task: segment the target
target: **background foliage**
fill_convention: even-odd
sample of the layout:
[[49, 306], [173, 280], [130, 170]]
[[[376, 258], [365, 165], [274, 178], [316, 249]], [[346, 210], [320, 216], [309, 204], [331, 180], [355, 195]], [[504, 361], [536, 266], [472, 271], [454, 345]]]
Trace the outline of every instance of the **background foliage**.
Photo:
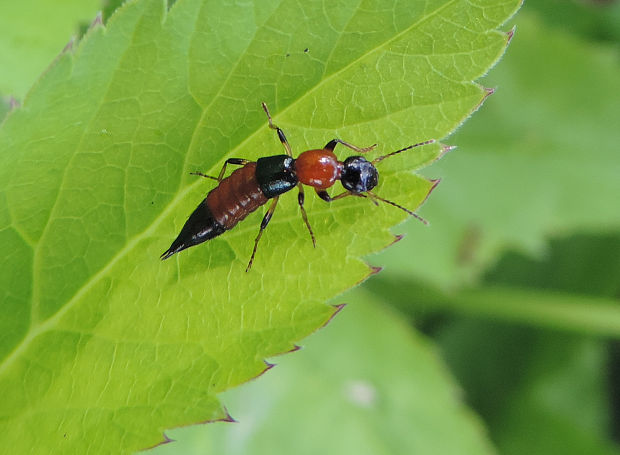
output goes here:
[[[614, 341], [620, 332], [620, 312], [617, 304], [620, 270], [620, 232], [617, 206], [619, 162], [616, 157], [618, 130], [613, 128], [614, 119], [620, 118], [620, 77], [617, 23], [619, 5], [598, 6], [549, 1], [527, 4], [516, 19], [517, 33], [505, 60], [482, 82], [499, 90], [450, 142], [460, 147], [425, 173], [443, 181], [421, 213], [433, 223], [431, 228], [408, 222], [409, 235], [395, 247], [369, 259], [373, 265], [387, 265], [383, 273], [358, 290], [337, 299], [332, 303], [351, 302], [328, 327], [306, 341], [301, 352], [275, 360], [279, 367], [247, 385], [224, 394], [222, 398], [238, 424], [220, 423], [166, 432], [179, 442], [155, 448], [152, 453], [328, 453], [493, 453], [497, 449], [503, 453], [619, 453], [612, 440], [616, 429], [618, 350]], [[3, 85], [1, 94], [21, 98], [38, 72], [12, 64], [24, 85]], [[95, 14], [89, 14], [68, 15], [74, 24]], [[458, 402], [462, 398], [481, 419]]]

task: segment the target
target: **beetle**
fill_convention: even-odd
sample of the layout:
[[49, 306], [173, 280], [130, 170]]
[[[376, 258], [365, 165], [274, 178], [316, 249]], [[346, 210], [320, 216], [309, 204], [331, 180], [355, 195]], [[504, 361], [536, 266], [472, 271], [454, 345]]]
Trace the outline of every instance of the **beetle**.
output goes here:
[[[303, 220], [310, 234], [314, 247], [316, 241], [304, 207], [304, 185], [313, 187], [322, 200], [330, 202], [350, 196], [369, 198], [376, 204], [381, 201], [398, 208], [426, 224], [425, 220], [413, 212], [391, 201], [382, 198], [371, 191], [377, 186], [380, 177], [375, 164], [387, 158], [416, 147], [434, 143], [434, 139], [426, 140], [369, 161], [361, 155], [374, 149], [377, 144], [362, 148], [338, 139], [331, 140], [323, 148], [304, 151], [295, 159], [285, 134], [273, 121], [266, 104], [261, 105], [267, 116], [269, 128], [275, 130], [287, 154], [263, 157], [255, 161], [238, 158], [230, 158], [225, 161], [218, 176], [214, 177], [198, 172], [192, 174], [215, 180], [219, 183], [212, 189], [189, 217], [178, 236], [160, 258], [164, 260], [185, 249], [214, 238], [233, 228], [251, 213], [271, 200], [270, 205], [261, 222], [246, 272], [251, 269], [259, 241], [271, 219], [281, 194], [298, 187], [298, 202]], [[339, 161], [333, 151], [338, 143], [360, 154]], [[339, 180], [346, 191], [332, 197], [326, 192]], [[228, 165], [242, 166], [223, 178]]]

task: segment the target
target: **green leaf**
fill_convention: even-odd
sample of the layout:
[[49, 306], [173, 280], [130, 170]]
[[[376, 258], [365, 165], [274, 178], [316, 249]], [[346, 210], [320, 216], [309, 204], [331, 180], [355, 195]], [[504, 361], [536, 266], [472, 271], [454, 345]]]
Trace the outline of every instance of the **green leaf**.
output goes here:
[[550, 240], [548, 251], [542, 259], [535, 259], [512, 251], [504, 255], [494, 268], [488, 271], [484, 279], [485, 283], [543, 289], [600, 297], [617, 298], [620, 294], [620, 244], [620, 232], [613, 234], [595, 236], [583, 234]]
[[33, 84], [38, 76], [72, 39], [72, 35], [76, 33], [80, 22], [92, 22], [101, 4], [101, 0], [64, 0], [60, 2], [51, 2], [43, 0], [24, 0], [17, 2], [3, 2], [0, 7], [0, 64], [0, 94], [22, 99]]
[[497, 320], [503, 320], [547, 328], [574, 331], [592, 335], [620, 337], [620, 306], [616, 299], [534, 288], [530, 289], [503, 285], [484, 285], [476, 288], [447, 293], [423, 284], [411, 282], [396, 278], [384, 277], [380, 280], [375, 280], [369, 289], [379, 294], [389, 293], [395, 305], [414, 314], [419, 311], [434, 312], [452, 312]]
[[[266, 100], [277, 123], [285, 130], [296, 153], [338, 137], [362, 146], [380, 142], [376, 155], [426, 139], [445, 137], [482, 103], [488, 92], [471, 80], [486, 72], [503, 52], [510, 35], [495, 30], [519, 7], [519, 0], [487, 0], [478, 5], [463, 1], [350, 5], [303, 4], [286, 0], [227, 6], [215, 1], [179, 0], [169, 11], [159, 0], [136, 0], [121, 7], [105, 26], [97, 24], [80, 43], [61, 55], [28, 95], [22, 108], [10, 112], [0, 129], [0, 239], [5, 255], [0, 276], [4, 316], [0, 323], [0, 390], [8, 391], [0, 409], [0, 443], [20, 454], [40, 448], [65, 453], [126, 453], [158, 443], [165, 428], [228, 417], [215, 395], [265, 371], [264, 358], [292, 349], [295, 342], [323, 325], [335, 311], [323, 302], [366, 278], [372, 270], [359, 258], [394, 241], [388, 229], [407, 216], [395, 208], [352, 197], [330, 205], [309, 194], [307, 208], [318, 242], [314, 250], [293, 196], [283, 197], [262, 241], [251, 273], [244, 272], [262, 214], [256, 212], [231, 232], [162, 263], [158, 258], [213, 183], [188, 174], [194, 170], [216, 174], [227, 156], [251, 158], [283, 152], [259, 106]], [[434, 182], [409, 172], [437, 159], [443, 149], [437, 144], [382, 162], [378, 194], [414, 209], [425, 199]]]
[[532, 290], [513, 287], [486, 286], [479, 289], [463, 291], [452, 297], [446, 302], [450, 307], [470, 313], [498, 319], [504, 319], [556, 329], [572, 330], [595, 335], [603, 335], [620, 337], [620, 306], [617, 300], [542, 290]]
[[[517, 19], [517, 30], [511, 49], [497, 69], [488, 76], [486, 83], [499, 88], [482, 110], [451, 140], [460, 147], [426, 173], [442, 178], [431, 203], [421, 213], [431, 222], [432, 230], [409, 222], [404, 229], [411, 235], [401, 242], [401, 248], [386, 251], [378, 258], [394, 266], [389, 269], [409, 280], [413, 277], [446, 288], [473, 281], [508, 248], [539, 256], [545, 253], [547, 236], [584, 231], [595, 233], [616, 232], [620, 227], [620, 211], [614, 210], [620, 191], [620, 162], [617, 158], [620, 130], [613, 124], [620, 115], [620, 69], [615, 48], [586, 42], [563, 31], [549, 29], [534, 15], [520, 14]], [[423, 259], [405, 267], [401, 265], [415, 255]]]
[[288, 453], [299, 454], [436, 454], [481, 455], [495, 453], [478, 419], [462, 405], [458, 389], [448, 375], [433, 346], [409, 327], [398, 313], [368, 293], [357, 290], [337, 299], [350, 303], [325, 330], [309, 339], [300, 354], [279, 359], [273, 373], [225, 394], [223, 398], [238, 421], [235, 425], [218, 424], [171, 431], [168, 435], [176, 441], [150, 451], [148, 455], [224, 453], [230, 455]]
[[390, 299], [392, 303], [411, 315], [419, 315], [420, 310], [435, 313], [453, 312], [496, 320], [554, 329], [573, 331], [589, 335], [620, 337], [620, 303], [617, 298], [620, 285], [617, 278], [620, 274], [620, 235], [595, 237], [581, 235], [551, 242], [549, 251], [544, 260], [536, 260], [513, 253], [505, 255], [477, 287], [446, 292], [423, 283], [398, 278], [387, 274], [368, 284], [367, 288], [373, 292]]

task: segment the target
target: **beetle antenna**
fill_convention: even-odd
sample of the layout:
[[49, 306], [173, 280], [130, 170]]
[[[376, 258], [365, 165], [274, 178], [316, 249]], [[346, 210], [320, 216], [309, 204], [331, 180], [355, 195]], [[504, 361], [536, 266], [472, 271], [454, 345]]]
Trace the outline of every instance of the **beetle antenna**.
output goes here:
[[412, 211], [398, 204], [383, 198], [369, 191], [365, 192], [372, 200], [376, 199], [391, 205], [400, 209], [422, 222], [423, 224], [428, 225], [428, 221]]
[[426, 145], [431, 144], [436, 142], [435, 139], [431, 139], [426, 141], [414, 144], [404, 148], [379, 157], [374, 159], [371, 164], [374, 164], [394, 155], [417, 147]]

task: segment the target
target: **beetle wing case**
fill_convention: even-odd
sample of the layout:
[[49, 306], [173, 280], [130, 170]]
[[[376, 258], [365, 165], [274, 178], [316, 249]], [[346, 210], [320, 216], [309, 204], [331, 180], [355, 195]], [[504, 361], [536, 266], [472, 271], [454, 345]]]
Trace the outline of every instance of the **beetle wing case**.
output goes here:
[[264, 194], [268, 198], [272, 198], [288, 191], [297, 185], [298, 179], [296, 175], [294, 166], [295, 160], [291, 157], [287, 155], [266, 156], [257, 160], [256, 173], [256, 177], [259, 185]]

